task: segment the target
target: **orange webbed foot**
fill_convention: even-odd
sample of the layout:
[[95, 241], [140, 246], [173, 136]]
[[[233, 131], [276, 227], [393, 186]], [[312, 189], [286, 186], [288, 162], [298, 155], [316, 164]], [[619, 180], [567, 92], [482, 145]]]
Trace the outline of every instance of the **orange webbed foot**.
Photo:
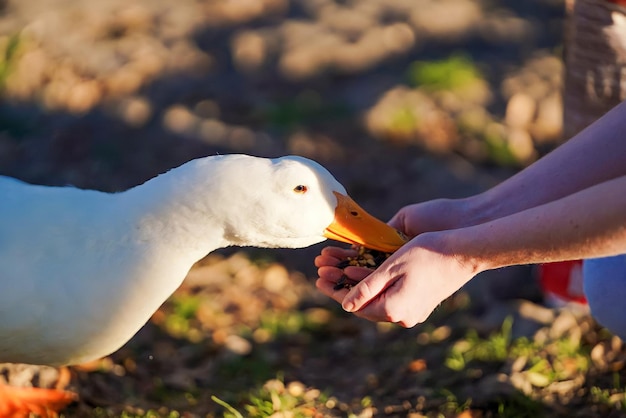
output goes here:
[[57, 389], [48, 389], [28, 387], [16, 387], [0, 384], [0, 417], [5, 418], [27, 418], [30, 414], [34, 414], [40, 417], [52, 418], [57, 417], [57, 412], [63, 409], [69, 404], [77, 399], [77, 395], [73, 392], [69, 392]]

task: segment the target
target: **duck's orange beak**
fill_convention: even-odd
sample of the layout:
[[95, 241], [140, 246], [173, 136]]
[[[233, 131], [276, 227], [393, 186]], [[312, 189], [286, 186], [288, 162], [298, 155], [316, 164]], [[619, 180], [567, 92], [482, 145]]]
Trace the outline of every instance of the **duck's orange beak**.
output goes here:
[[335, 210], [335, 217], [332, 224], [325, 231], [324, 236], [331, 239], [352, 244], [357, 244], [368, 248], [385, 252], [393, 252], [400, 248], [407, 240], [400, 232], [374, 217], [368, 213], [349, 197], [333, 191], [337, 199], [337, 206]]

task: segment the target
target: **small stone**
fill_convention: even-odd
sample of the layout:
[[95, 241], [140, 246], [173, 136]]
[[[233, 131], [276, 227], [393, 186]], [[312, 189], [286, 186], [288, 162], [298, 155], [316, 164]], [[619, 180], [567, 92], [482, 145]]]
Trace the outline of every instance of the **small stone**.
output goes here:
[[537, 118], [531, 129], [534, 138], [541, 143], [555, 141], [561, 138], [563, 123], [563, 105], [561, 96], [557, 91], [544, 99], [539, 104]]
[[144, 98], [136, 97], [132, 97], [122, 101], [119, 107], [120, 115], [122, 119], [128, 125], [136, 128], [144, 126], [148, 121], [152, 115], [152, 105]]
[[140, 73], [133, 69], [129, 66], [125, 66], [105, 78], [104, 82], [107, 93], [114, 96], [119, 96], [131, 93], [133, 93], [139, 89], [143, 83], [143, 78]]
[[86, 80], [70, 87], [67, 95], [66, 102], [67, 109], [73, 113], [80, 114], [84, 113], [90, 110], [102, 100], [102, 88], [99, 82], [95, 80]]
[[407, 23], [396, 23], [383, 28], [382, 37], [384, 47], [390, 52], [395, 54], [402, 53], [411, 49], [415, 44], [416, 38], [412, 29]]
[[208, 119], [200, 122], [199, 133], [200, 138], [210, 144], [219, 145], [225, 142], [228, 129], [226, 125], [222, 122], [218, 120], [214, 119]]
[[554, 321], [550, 329], [550, 337], [553, 339], [559, 339], [567, 333], [573, 328], [578, 326], [578, 322], [576, 317], [572, 313], [567, 310], [563, 310], [560, 314]]
[[516, 93], [508, 101], [506, 110], [505, 119], [507, 125], [514, 128], [525, 128], [530, 125], [530, 124], [534, 118], [537, 106], [535, 100], [525, 93]]
[[250, 354], [252, 350], [252, 344], [248, 340], [237, 335], [232, 334], [225, 338], [224, 344], [227, 349], [232, 352], [238, 355], [243, 356]]
[[294, 381], [295, 382], [290, 382], [287, 386], [287, 391], [291, 396], [298, 397], [302, 396], [305, 392], [306, 387], [305, 386], [302, 382]]
[[553, 310], [545, 307], [541, 305], [527, 301], [521, 301], [518, 306], [518, 311], [520, 316], [527, 319], [532, 320], [538, 323], [546, 325], [550, 324], [554, 321], [555, 315]]
[[271, 379], [266, 382], [263, 386], [264, 389], [270, 392], [282, 393], [285, 389], [284, 383], [281, 381], [277, 379]]
[[244, 31], [235, 35], [231, 43], [232, 56], [235, 64], [238, 69], [243, 72], [250, 73], [257, 71], [264, 65], [267, 55], [267, 47], [264, 38], [254, 31]]
[[163, 118], [163, 124], [169, 130], [178, 134], [189, 133], [193, 131], [198, 121], [197, 117], [185, 107], [181, 105], [173, 105], [165, 111], [165, 114]]
[[514, 156], [517, 161], [525, 163], [531, 161], [535, 154], [534, 144], [531, 136], [528, 131], [521, 129], [513, 129], [508, 132], [507, 141], [508, 149]]
[[555, 382], [551, 383], [548, 387], [549, 391], [553, 393], [556, 393], [564, 395], [572, 393], [577, 389], [581, 387], [585, 381], [584, 376], [579, 376], [574, 379]]
[[530, 395], [533, 391], [532, 385], [527, 378], [525, 374], [521, 373], [513, 373], [510, 377], [510, 382], [514, 388], [518, 389], [526, 395]]
[[606, 351], [603, 343], [598, 343], [600, 344], [595, 345], [591, 351], [590, 357], [595, 366], [601, 370], [605, 370], [607, 367], [607, 362], [605, 356]]
[[521, 356], [517, 358], [516, 358], [511, 366], [511, 372], [515, 373], [520, 372], [523, 370], [527, 363], [528, 359], [526, 356]]
[[412, 361], [411, 361], [408, 366], [408, 370], [413, 373], [416, 373], [421, 372], [427, 369], [427, 364], [425, 360], [423, 359], [417, 359]]
[[281, 264], [273, 264], [264, 271], [263, 276], [263, 284], [266, 289], [272, 292], [278, 293], [283, 289], [289, 284], [289, 274], [286, 268]]
[[320, 397], [321, 393], [322, 392], [318, 389], [308, 389], [303, 395], [303, 399], [308, 402], [312, 401]]
[[452, 331], [451, 327], [446, 325], [442, 325], [434, 330], [431, 334], [431, 340], [438, 343], [443, 341], [450, 337]]

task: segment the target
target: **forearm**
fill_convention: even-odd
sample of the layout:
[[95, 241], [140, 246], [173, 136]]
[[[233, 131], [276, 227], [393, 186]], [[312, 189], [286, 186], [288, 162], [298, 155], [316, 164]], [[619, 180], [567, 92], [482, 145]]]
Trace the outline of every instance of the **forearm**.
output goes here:
[[469, 263], [476, 272], [512, 265], [538, 263], [584, 258], [608, 256], [626, 252], [626, 175], [599, 184], [557, 200], [481, 224], [459, 229], [435, 233], [431, 236], [444, 251], [465, 263]]
[[505, 216], [555, 200], [611, 179], [626, 175], [626, 102], [623, 102], [595, 123], [543, 158], [489, 191], [463, 201], [462, 206], [465, 212], [466, 225], [476, 224]]

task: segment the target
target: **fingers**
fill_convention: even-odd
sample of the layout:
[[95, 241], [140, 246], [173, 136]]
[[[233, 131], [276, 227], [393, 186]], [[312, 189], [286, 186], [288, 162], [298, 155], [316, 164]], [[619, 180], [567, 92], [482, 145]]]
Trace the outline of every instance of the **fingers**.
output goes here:
[[337, 289], [336, 284], [346, 275], [350, 282], [358, 282], [371, 274], [372, 270], [364, 267], [350, 266], [343, 270], [333, 266], [323, 266], [318, 268], [318, 272], [319, 278], [316, 282], [316, 287], [326, 295], [341, 303], [349, 290], [349, 287]]
[[362, 280], [370, 274], [371, 274], [372, 270], [364, 267], [349, 266], [344, 271], [336, 267], [328, 266], [323, 266], [318, 269], [318, 274], [321, 279], [334, 285], [341, 280], [342, 276], [347, 276], [348, 279], [353, 282], [357, 282]]
[[336, 283], [340, 279], [343, 274], [342, 270], [336, 267], [332, 266], [323, 266], [318, 268], [318, 275], [325, 280], [330, 281]]
[[[348, 257], [353, 257], [358, 255], [357, 251], [352, 249], [345, 249], [331, 246], [323, 248], [320, 255], [315, 258], [315, 264], [318, 269], [318, 274], [320, 278], [315, 284], [323, 293], [341, 303], [344, 309], [349, 312], [357, 311], [362, 308], [389, 285], [384, 278], [387, 274], [380, 274], [372, 273], [373, 270], [365, 267], [357, 266], [347, 266], [343, 270], [336, 267], [341, 261]], [[337, 283], [345, 274], [351, 280], [359, 282], [348, 292], [344, 288], [337, 290], [334, 288]]]
[[400, 287], [399, 281], [393, 284], [382, 293], [378, 295], [360, 310], [354, 312], [354, 314], [374, 322], [385, 322], [394, 323], [406, 328], [411, 328], [427, 318], [422, 315], [418, 315], [413, 311], [416, 307], [414, 299], [409, 300], [401, 291], [397, 291], [396, 287]]
[[348, 289], [344, 288], [343, 289], [335, 290], [336, 280], [329, 280], [325, 278], [321, 277], [316, 281], [316, 287], [324, 294], [329, 297], [333, 299], [337, 302], [341, 304], [345, 296], [348, 292]]
[[[361, 309], [393, 283], [396, 279], [389, 275], [389, 273], [383, 272], [379, 269], [365, 278], [352, 288], [343, 301], [342, 304], [343, 309], [349, 312], [354, 312]], [[388, 280], [389, 276], [393, 279]]]
[[316, 267], [331, 266], [335, 266], [348, 257], [354, 257], [358, 255], [357, 251], [353, 249], [347, 249], [336, 247], [326, 247], [322, 249], [322, 250], [320, 255], [316, 257], [314, 262]]
[[388, 223], [388, 224], [396, 229], [404, 232], [405, 228], [404, 227], [404, 210], [402, 209], [394, 215]]
[[344, 248], [332, 246], [329, 246], [322, 249], [321, 254], [333, 257], [340, 259], [344, 259], [348, 257], [354, 257], [358, 255], [358, 251], [354, 249], [350, 248]]

